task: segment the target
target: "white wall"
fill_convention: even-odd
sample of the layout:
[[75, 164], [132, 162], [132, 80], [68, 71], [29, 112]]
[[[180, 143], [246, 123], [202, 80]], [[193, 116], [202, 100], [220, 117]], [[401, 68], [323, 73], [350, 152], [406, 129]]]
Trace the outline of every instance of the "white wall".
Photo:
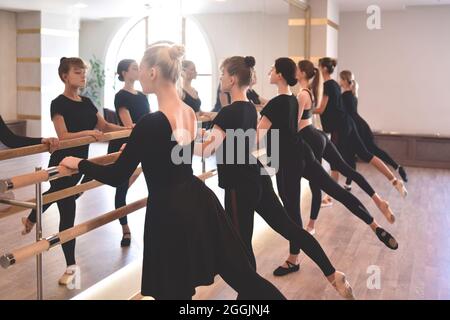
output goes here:
[[[276, 88], [268, 83], [268, 78], [267, 74], [271, 65], [273, 64], [276, 58], [288, 55], [288, 15], [271, 15], [260, 13], [239, 13], [237, 14], [213, 14], [195, 15], [194, 17], [200, 24], [208, 37], [215, 54], [215, 59], [218, 65], [225, 58], [234, 55], [251, 55], [255, 57], [258, 82], [255, 88], [261, 95], [271, 99], [276, 93]], [[213, 85], [217, 88], [217, 82]]]
[[[207, 36], [214, 55], [213, 59], [218, 64], [223, 59], [232, 55], [254, 55], [257, 62], [256, 66], [259, 83], [255, 88], [264, 96], [271, 97], [275, 94], [276, 89], [268, 84], [267, 73], [269, 68], [277, 57], [288, 55], [288, 34], [287, 15], [268, 15], [261, 13], [244, 13], [240, 14], [205, 14], [192, 16], [200, 25]], [[80, 56], [87, 60], [94, 55], [104, 61], [108, 47], [115, 33], [123, 26], [127, 19], [106, 19], [99, 21], [82, 21], [80, 29]], [[216, 73], [214, 78], [218, 78], [218, 67], [214, 69]], [[217, 87], [218, 82], [214, 82], [213, 87]]]
[[[79, 46], [80, 57], [87, 62], [94, 56], [99, 59], [104, 63], [105, 63], [106, 54], [109, 46], [114, 36], [117, 32], [128, 19], [126, 18], [110, 18], [108, 19], [89, 21], [82, 21], [80, 25]], [[103, 102], [103, 93], [99, 99]], [[96, 106], [101, 108], [104, 106]]]
[[382, 26], [381, 30], [369, 31], [366, 26], [367, 16], [365, 12], [342, 13], [340, 17], [339, 46], [339, 70], [350, 69], [355, 73], [360, 86], [360, 112], [375, 130], [392, 131], [413, 134], [441, 134], [450, 136], [450, 91], [449, 87], [450, 65], [450, 6], [436, 6], [434, 7], [412, 7], [402, 11], [383, 11], [381, 18]]
[[0, 11], [0, 37], [1, 41], [0, 50], [0, 68], [1, 72], [0, 81], [0, 115], [5, 119], [15, 119], [17, 112], [16, 108], [17, 102], [16, 59], [16, 14], [11, 12], [4, 11]]
[[108, 19], [91, 21], [82, 21], [80, 25], [80, 41], [79, 45], [80, 53], [80, 57], [87, 61], [95, 55], [98, 58], [104, 61], [106, 54], [107, 48], [114, 35], [127, 19], [125, 18], [112, 18]]

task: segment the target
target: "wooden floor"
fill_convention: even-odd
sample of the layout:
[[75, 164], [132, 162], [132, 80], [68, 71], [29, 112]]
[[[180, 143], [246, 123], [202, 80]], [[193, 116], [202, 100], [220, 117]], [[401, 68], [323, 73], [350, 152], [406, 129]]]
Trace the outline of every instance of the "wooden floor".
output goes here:
[[[358, 167], [379, 194], [389, 201], [397, 216], [397, 223], [393, 226], [388, 225], [367, 196], [356, 185], [353, 192], [368, 208], [378, 221], [397, 237], [400, 246], [397, 251], [391, 251], [381, 244], [367, 226], [352, 215], [340, 204], [322, 210], [317, 226], [317, 238], [338, 270], [344, 271], [348, 276], [358, 299], [450, 299], [450, 171], [414, 168], [407, 168], [411, 180], [408, 184], [409, 196], [404, 201], [381, 175], [365, 164]], [[82, 276], [81, 290], [71, 290], [58, 286], [57, 281], [65, 268], [64, 258], [59, 247], [44, 253], [44, 298], [49, 299], [69, 299], [141, 256], [144, 212], [140, 211], [128, 216], [133, 235], [131, 248], [120, 249], [121, 229], [118, 222], [110, 224], [77, 239], [77, 262], [81, 266]], [[257, 257], [259, 273], [271, 281], [290, 299], [335, 299], [339, 298], [315, 265], [303, 253], [301, 257], [301, 271], [282, 278], [273, 278], [272, 272], [286, 257], [289, 243], [270, 229], [257, 215], [255, 227], [254, 246]], [[31, 259], [8, 270], [0, 269], [0, 299], [36, 299], [35, 260]], [[77, 201], [77, 224], [113, 209], [114, 188], [102, 187], [86, 193]], [[20, 217], [28, 213], [27, 212], [0, 220], [0, 254], [34, 241], [34, 235], [21, 236]], [[40, 155], [0, 162], [0, 178], [28, 172], [36, 165], [47, 166], [48, 155]], [[234, 299], [237, 294], [218, 277], [213, 286], [199, 288], [194, 299]], [[57, 232], [59, 219], [57, 207], [53, 205], [43, 217], [44, 236]], [[370, 275], [367, 270], [372, 266], [378, 267], [381, 273], [381, 289], [368, 289], [367, 282]], [[129, 192], [128, 202], [139, 199], [147, 194], [142, 176]], [[305, 183], [302, 198], [302, 220], [307, 222], [310, 204], [310, 193]], [[26, 199], [33, 196], [33, 187], [16, 192], [16, 199]], [[214, 177], [208, 183], [222, 201], [223, 193], [217, 186], [217, 181]], [[91, 155], [104, 153], [106, 145], [95, 145]], [[201, 168], [196, 163], [196, 173]]]

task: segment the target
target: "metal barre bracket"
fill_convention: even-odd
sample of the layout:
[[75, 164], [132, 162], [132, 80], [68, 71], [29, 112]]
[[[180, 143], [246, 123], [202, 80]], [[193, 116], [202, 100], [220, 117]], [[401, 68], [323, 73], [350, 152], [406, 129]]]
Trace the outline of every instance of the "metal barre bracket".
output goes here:
[[16, 261], [13, 254], [9, 253], [7, 254], [6, 254], [1, 257], [0, 258], [0, 265], [5, 269], [6, 269], [15, 264]]
[[12, 179], [2, 179], [4, 180], [0, 180], [0, 193], [3, 193], [12, 189], [13, 189], [14, 186], [11, 180]]
[[60, 244], [61, 242], [61, 241], [58, 235], [53, 235], [46, 238], [44, 239], [49, 242], [49, 249], [54, 247]]

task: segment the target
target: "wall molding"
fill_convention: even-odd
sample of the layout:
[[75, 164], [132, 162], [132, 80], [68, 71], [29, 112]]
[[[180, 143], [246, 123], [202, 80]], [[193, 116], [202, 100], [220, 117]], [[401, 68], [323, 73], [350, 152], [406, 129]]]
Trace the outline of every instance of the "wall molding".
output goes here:
[[[339, 30], [339, 25], [333, 21], [329, 19], [325, 18], [314, 18], [312, 19], [311, 20], [311, 26], [327, 26], [327, 25], [337, 30]], [[289, 19], [287, 24], [291, 27], [306, 26], [306, 19]]]
[[17, 91], [39, 92], [41, 91], [41, 87], [39, 86], [17, 86]]
[[393, 133], [375, 132], [374, 134], [376, 142], [381, 148], [386, 150], [393, 158], [398, 163], [405, 166], [409, 166], [431, 168], [450, 169], [450, 137], [446, 137], [437, 135], [410, 135]]
[[59, 64], [60, 62], [60, 58], [54, 57], [19, 57], [16, 59], [17, 63], [33, 63], [52, 64]]
[[21, 114], [17, 114], [17, 119], [20, 120], [41, 120], [41, 115], [33, 115]]
[[40, 63], [41, 61], [40, 57], [19, 57], [16, 59], [17, 63]]
[[79, 37], [79, 31], [59, 29], [41, 28], [30, 28], [26, 29], [17, 29], [17, 35], [33, 34], [48, 35], [52, 36], [67, 37]]

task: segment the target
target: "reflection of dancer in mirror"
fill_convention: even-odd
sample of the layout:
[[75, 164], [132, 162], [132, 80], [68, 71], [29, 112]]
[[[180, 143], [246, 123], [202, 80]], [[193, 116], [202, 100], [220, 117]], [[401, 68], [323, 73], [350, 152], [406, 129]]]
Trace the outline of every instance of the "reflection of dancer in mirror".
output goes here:
[[259, 95], [253, 88], [256, 84], [257, 83], [257, 79], [256, 72], [253, 72], [253, 74], [251, 82], [248, 90], [246, 94], [248, 100], [254, 104], [258, 112], [259, 111], [260, 112], [264, 107], [267, 104], [268, 100]]
[[199, 113], [201, 105], [201, 100], [196, 89], [192, 87], [192, 81], [197, 78], [197, 72], [195, 64], [191, 61], [185, 59], [182, 64], [183, 69], [182, 73], [183, 83], [183, 102], [189, 106], [193, 109], [195, 113]]

